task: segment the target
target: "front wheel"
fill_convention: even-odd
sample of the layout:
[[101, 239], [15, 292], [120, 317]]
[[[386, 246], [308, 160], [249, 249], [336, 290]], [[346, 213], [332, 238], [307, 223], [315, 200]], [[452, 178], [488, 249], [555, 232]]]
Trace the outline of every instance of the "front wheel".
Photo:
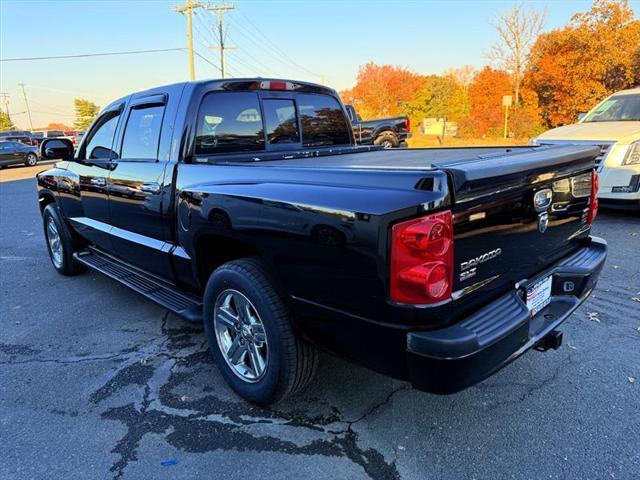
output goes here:
[[76, 275], [86, 269], [72, 258], [75, 250], [75, 244], [71, 233], [61, 217], [55, 204], [53, 203], [46, 206], [43, 213], [44, 233], [50, 258], [54, 267], [60, 274], [68, 276]]
[[227, 263], [215, 270], [208, 281], [204, 297], [204, 323], [210, 350], [225, 380], [240, 396], [251, 402], [262, 405], [272, 404], [303, 389], [311, 379], [317, 366], [317, 353], [315, 349], [295, 334], [284, 305], [276, 291], [263, 264], [256, 258], [245, 258]]
[[38, 160], [37, 156], [33, 153], [28, 153], [25, 160], [25, 165], [31, 167], [36, 165]]

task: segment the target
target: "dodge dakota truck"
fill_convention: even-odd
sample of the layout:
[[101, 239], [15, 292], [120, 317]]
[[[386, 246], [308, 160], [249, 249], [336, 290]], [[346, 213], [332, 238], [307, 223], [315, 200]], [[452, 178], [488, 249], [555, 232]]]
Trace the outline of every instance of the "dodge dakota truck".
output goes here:
[[270, 404], [304, 388], [314, 374], [319, 347], [387, 375], [410, 381], [416, 388], [439, 394], [453, 393], [480, 382], [530, 349], [558, 348], [562, 339], [558, 326], [591, 294], [605, 260], [607, 244], [589, 233], [597, 211], [595, 159], [600, 150], [591, 146], [459, 148], [386, 150], [371, 146], [356, 146], [345, 108], [334, 90], [305, 82], [259, 79], [229, 79], [180, 83], [133, 94], [113, 102], [100, 113], [75, 151], [68, 139], [45, 139], [40, 147], [43, 159], [63, 159], [36, 177], [47, 248], [54, 268], [63, 275], [74, 275], [88, 268], [101, 272], [189, 321], [203, 322], [210, 350], [224, 378], [241, 397], [259, 404]]
[[393, 117], [363, 121], [352, 105], [348, 104], [345, 107], [358, 145], [378, 145], [384, 148], [396, 148], [400, 146], [406, 146], [406, 141], [411, 135], [411, 126], [409, 118], [406, 116]]

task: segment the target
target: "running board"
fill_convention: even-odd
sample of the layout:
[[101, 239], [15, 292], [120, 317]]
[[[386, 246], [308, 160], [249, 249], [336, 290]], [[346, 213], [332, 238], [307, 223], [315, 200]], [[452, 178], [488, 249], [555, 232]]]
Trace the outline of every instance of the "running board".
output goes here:
[[155, 278], [151, 275], [141, 270], [93, 248], [74, 253], [73, 257], [76, 261], [117, 281], [139, 293], [187, 321], [192, 322], [202, 322], [203, 311], [201, 299], [184, 293], [178, 290], [173, 286]]

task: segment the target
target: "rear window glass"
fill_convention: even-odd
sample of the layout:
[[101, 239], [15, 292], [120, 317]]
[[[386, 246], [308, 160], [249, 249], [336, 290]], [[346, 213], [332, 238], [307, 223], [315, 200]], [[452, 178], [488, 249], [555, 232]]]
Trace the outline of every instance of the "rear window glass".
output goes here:
[[131, 110], [125, 131], [121, 154], [121, 159], [132, 160], [144, 160], [157, 159], [159, 139], [164, 111], [164, 106], [155, 106], [143, 108], [135, 108]]
[[257, 93], [233, 92], [216, 93], [216, 92], [205, 95], [198, 114], [195, 154], [208, 154], [243, 151], [256, 151], [265, 149], [263, 125]]
[[293, 100], [285, 99], [264, 99], [263, 104], [267, 134], [267, 140], [269, 144], [281, 144], [300, 143], [295, 105]]
[[307, 147], [350, 144], [351, 140], [349, 131], [344, 113], [336, 99], [328, 95], [306, 94], [302, 94], [297, 97], [300, 119], [301, 119], [303, 144]]

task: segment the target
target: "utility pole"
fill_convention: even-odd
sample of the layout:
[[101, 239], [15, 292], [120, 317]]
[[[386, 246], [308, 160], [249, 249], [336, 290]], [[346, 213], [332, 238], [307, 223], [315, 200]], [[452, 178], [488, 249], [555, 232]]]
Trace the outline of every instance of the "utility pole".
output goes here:
[[9, 106], [8, 108], [9, 102], [9, 96], [8, 94], [4, 92], [0, 92], [0, 101], [4, 107], [4, 111], [6, 112], [7, 116], [9, 116]]
[[25, 89], [25, 87], [24, 83], [19, 83], [18, 86], [20, 86], [22, 90], [23, 97], [24, 99], [28, 117], [30, 127], [30, 131], [33, 131], [33, 126], [32, 119]]
[[222, 4], [214, 6], [209, 6], [203, 7], [207, 10], [216, 11], [218, 23], [217, 21], [218, 36], [219, 44], [217, 48], [220, 50], [220, 62], [221, 74], [222, 78], [225, 78], [225, 50], [233, 49], [231, 47], [227, 47], [224, 42], [223, 21], [223, 13], [226, 11], [234, 10], [236, 7], [232, 4]]
[[179, 13], [187, 12], [187, 28], [188, 50], [189, 59], [190, 75], [190, 79], [192, 82], [195, 78], [194, 58], [193, 45], [193, 39], [192, 16], [192, 11], [197, 8], [201, 8], [202, 6], [199, 2], [195, 2], [191, 0], [186, 0], [186, 4], [180, 7], [176, 7], [175, 11]]

